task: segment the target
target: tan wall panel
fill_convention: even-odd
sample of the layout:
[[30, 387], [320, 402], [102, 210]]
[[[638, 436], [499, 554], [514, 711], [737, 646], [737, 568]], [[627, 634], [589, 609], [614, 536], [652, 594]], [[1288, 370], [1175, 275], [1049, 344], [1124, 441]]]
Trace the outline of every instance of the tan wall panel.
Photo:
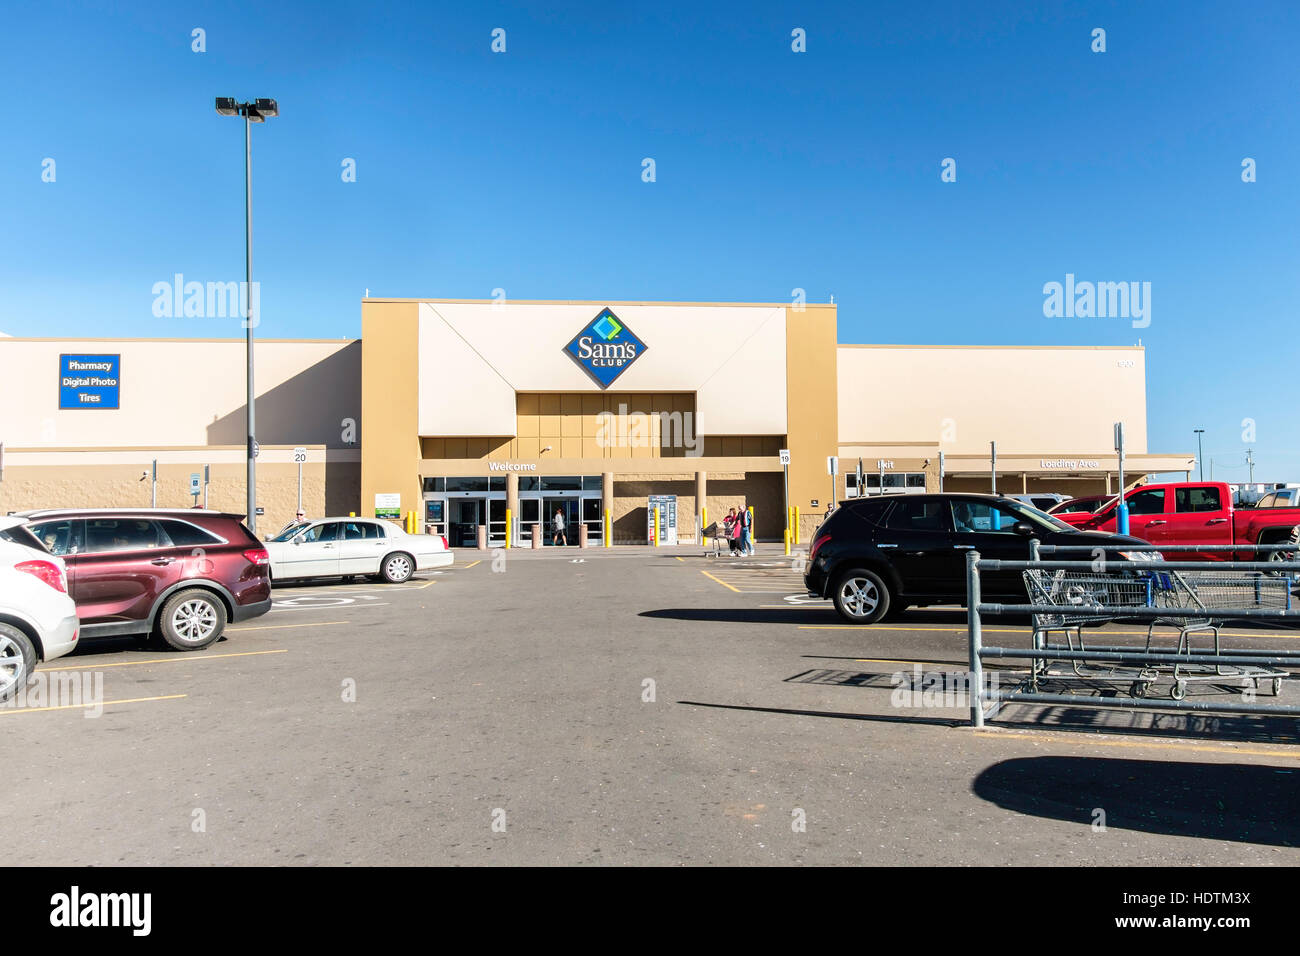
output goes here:
[[421, 497], [419, 474], [421, 443], [419, 437], [419, 303], [362, 301], [363, 346], [362, 351], [362, 419], [364, 423], [361, 469], [361, 496], [355, 507], [359, 515], [373, 514], [375, 493], [400, 493], [403, 512], [419, 509]]
[[[48, 508], [148, 507], [151, 502], [151, 481], [140, 479], [142, 468], [137, 465], [81, 465], [74, 467], [40, 466], [6, 466], [4, 480], [0, 485], [0, 513]], [[346, 514], [355, 508], [359, 488], [359, 464], [310, 462], [303, 466], [303, 506], [310, 517]], [[258, 520], [260, 537], [267, 538], [293, 519], [297, 506], [298, 485], [296, 464], [260, 464], [257, 471], [257, 499], [265, 513]], [[210, 509], [242, 514], [246, 513], [245, 468], [243, 464], [211, 464], [207, 503]], [[189, 493], [189, 474], [203, 472], [204, 462], [158, 465], [157, 505], [164, 508], [190, 508], [194, 500]]]
[[812, 499], [823, 500], [830, 489], [826, 469], [826, 458], [837, 454], [839, 438], [837, 368], [837, 323], [835, 306], [810, 306], [802, 311], [787, 308], [788, 446], [791, 454], [790, 479], [790, 504], [807, 510]]

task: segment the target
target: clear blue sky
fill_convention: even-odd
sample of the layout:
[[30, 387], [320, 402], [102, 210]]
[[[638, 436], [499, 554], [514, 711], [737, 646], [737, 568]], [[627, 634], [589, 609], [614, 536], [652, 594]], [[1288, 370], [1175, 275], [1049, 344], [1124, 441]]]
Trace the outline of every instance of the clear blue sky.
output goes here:
[[[1204, 427], [1217, 479], [1245, 480], [1244, 418], [1256, 421], [1257, 480], [1300, 480], [1300, 427], [1295, 409], [1298, 262], [1297, 3], [842, 4], [700, 3], [506, 4], [10, 4], [0, 30], [0, 72], [11, 103], [0, 158], [0, 330], [14, 335], [239, 336], [237, 320], [154, 318], [152, 286], [179, 273], [199, 282], [243, 279], [242, 122], [214, 114], [214, 96], [277, 97], [283, 115], [254, 130], [255, 276], [262, 283], [262, 336], [359, 336], [361, 295], [449, 298], [542, 298], [788, 301], [797, 286], [814, 302], [836, 297], [841, 342], [1147, 346], [1150, 451], [1195, 451], [1193, 428]], [[1124, 318], [1044, 318], [1042, 286], [1069, 273], [1081, 280], [1151, 282], [1151, 326], [1137, 330]], [[943, 158], [957, 159], [957, 182], [939, 181]], [[507, 53], [491, 53], [491, 30], [505, 28]], [[1241, 182], [1242, 158], [1256, 160], [1258, 182]], [[807, 31], [807, 53], [791, 52], [793, 28]], [[193, 28], [206, 29], [206, 53], [191, 52]], [[1091, 52], [1093, 28], [1106, 29], [1106, 53]], [[341, 182], [341, 162], [356, 159], [357, 182]], [[642, 182], [642, 158], [655, 159], [657, 182]], [[56, 182], [40, 181], [45, 157], [56, 160]], [[1086, 403], [1088, 382], [1061, 382]]]

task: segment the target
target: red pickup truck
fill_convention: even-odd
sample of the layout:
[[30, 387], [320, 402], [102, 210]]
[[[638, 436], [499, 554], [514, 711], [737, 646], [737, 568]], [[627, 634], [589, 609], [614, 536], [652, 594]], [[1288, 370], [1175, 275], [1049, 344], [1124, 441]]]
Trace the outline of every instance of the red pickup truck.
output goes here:
[[[1125, 498], [1129, 511], [1129, 533], [1156, 545], [1199, 545], [1296, 544], [1300, 550], [1300, 508], [1234, 509], [1229, 485], [1218, 482], [1184, 482], [1140, 486], [1127, 493]], [[1237, 551], [1175, 553], [1170, 560], [1294, 560], [1295, 552], [1281, 551], [1256, 552], [1245, 549]], [[1055, 516], [1079, 529], [1115, 532], [1117, 495], [1113, 501], [1094, 513], [1063, 513]]]

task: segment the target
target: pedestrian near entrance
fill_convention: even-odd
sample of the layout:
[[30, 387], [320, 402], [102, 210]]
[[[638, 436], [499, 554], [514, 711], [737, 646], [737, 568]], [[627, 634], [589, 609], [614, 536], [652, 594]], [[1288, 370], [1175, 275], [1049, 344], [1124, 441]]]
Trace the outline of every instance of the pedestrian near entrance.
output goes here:
[[739, 516], [742, 528], [741, 534], [742, 550], [744, 554], [752, 556], [754, 552], [752, 521], [752, 514], [748, 508], [742, 505]]
[[567, 546], [566, 525], [562, 509], [557, 508], [553, 520], [553, 545], [562, 545]]

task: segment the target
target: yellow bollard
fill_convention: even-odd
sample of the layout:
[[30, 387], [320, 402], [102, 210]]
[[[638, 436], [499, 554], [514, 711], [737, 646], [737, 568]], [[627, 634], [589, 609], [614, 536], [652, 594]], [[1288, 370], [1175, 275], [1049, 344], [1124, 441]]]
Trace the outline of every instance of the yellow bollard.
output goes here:
[[512, 513], [511, 509], [507, 508], [505, 513], [506, 515], [506, 526], [505, 543], [504, 547], [508, 549], [511, 547], [512, 535]]
[[659, 545], [660, 531], [660, 510], [657, 506], [654, 510], [653, 535], [653, 545], [658, 548]]
[[798, 506], [795, 506], [793, 510], [794, 517], [793, 524], [793, 530], [794, 544], [798, 545], [800, 536], [799, 521], [800, 514]]
[[611, 531], [610, 510], [604, 509], [604, 524], [603, 547], [611, 547]]
[[356, 513], [354, 512], [349, 512], [349, 517], [353, 517], [354, 518], [356, 517]]
[[707, 527], [707, 507], [702, 505], [700, 510], [701, 520], [700, 526], [701, 534], [701, 540], [704, 527]]
[[784, 552], [788, 557], [791, 553], [790, 529], [786, 528], [784, 531]]

